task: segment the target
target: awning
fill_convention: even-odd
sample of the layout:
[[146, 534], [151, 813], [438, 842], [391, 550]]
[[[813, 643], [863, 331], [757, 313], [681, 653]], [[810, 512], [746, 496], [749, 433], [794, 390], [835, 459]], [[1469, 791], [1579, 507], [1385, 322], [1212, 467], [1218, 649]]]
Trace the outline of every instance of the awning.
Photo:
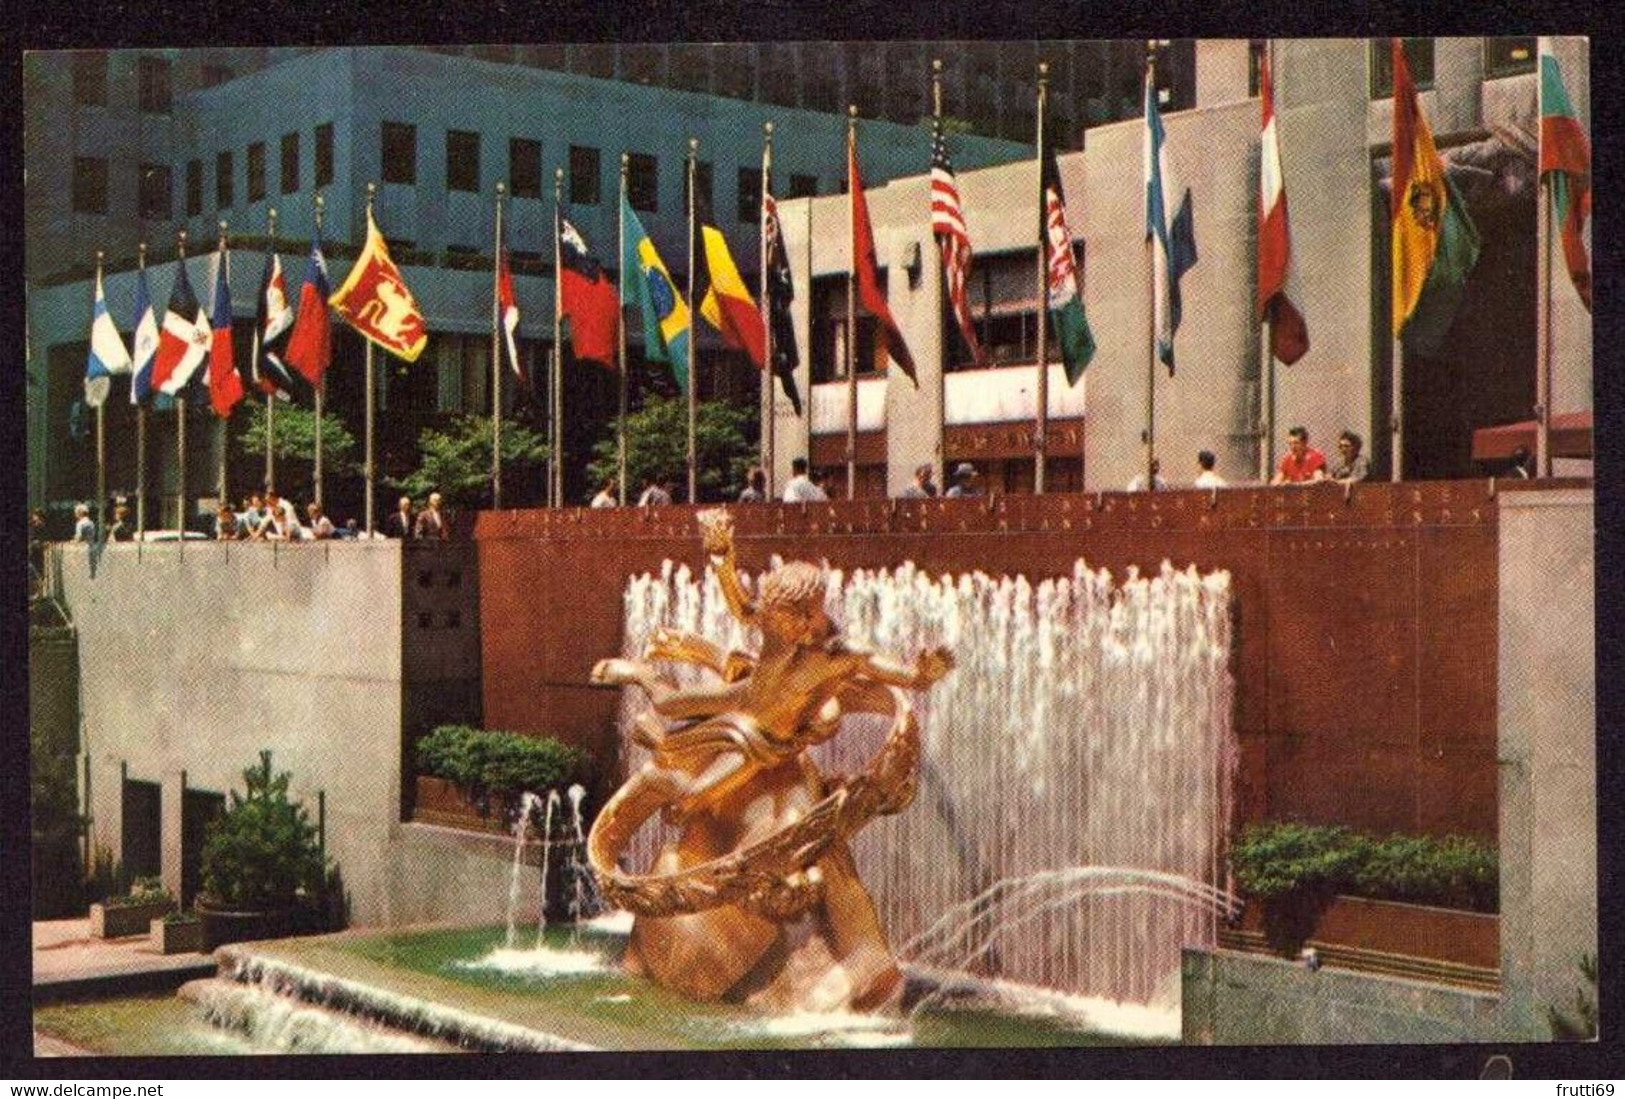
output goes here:
[[[1537, 451], [1537, 422], [1530, 420], [1478, 429], [1473, 432], [1472, 457], [1476, 462], [1510, 459], [1515, 449], [1522, 445], [1532, 456]], [[1550, 442], [1553, 458], [1593, 459], [1592, 411], [1554, 414], [1550, 428]]]

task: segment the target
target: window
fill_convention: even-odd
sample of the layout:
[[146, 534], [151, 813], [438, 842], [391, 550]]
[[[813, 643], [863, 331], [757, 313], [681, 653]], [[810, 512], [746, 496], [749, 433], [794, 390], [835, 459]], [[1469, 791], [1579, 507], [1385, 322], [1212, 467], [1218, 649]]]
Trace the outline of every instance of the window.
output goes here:
[[138, 195], [139, 217], [157, 220], [169, 220], [173, 214], [171, 169], [165, 165], [142, 164], [139, 168]]
[[263, 142], [256, 142], [248, 146], [245, 163], [247, 200], [251, 203], [264, 199], [266, 192], [266, 150]]
[[[813, 281], [811, 303], [811, 376], [814, 383], [844, 380], [847, 376], [846, 275], [816, 277]], [[877, 340], [876, 320], [861, 312], [857, 320], [856, 371], [859, 378], [873, 375], [886, 369], [884, 345]], [[886, 271], [880, 271], [880, 285], [886, 286]]]
[[571, 145], [569, 157], [569, 196], [571, 204], [594, 205], [600, 201], [600, 154], [598, 149]]
[[762, 174], [760, 168], [739, 168], [738, 173], [738, 219], [743, 222], [755, 223], [759, 219], [762, 188]]
[[138, 64], [138, 104], [140, 112], [147, 113], [168, 114], [171, 109], [171, 71], [169, 62], [161, 58], [141, 57]]
[[[1030, 250], [978, 255], [966, 291], [974, 326], [990, 366], [1027, 365], [1035, 362], [1037, 337], [1034, 282], [1035, 254]], [[969, 369], [975, 366], [960, 333], [949, 302], [944, 294], [942, 319], [947, 370]], [[1058, 361], [1053, 333], [1045, 311], [1051, 361]], [[1075, 253], [1081, 271], [1083, 258]]]
[[214, 87], [228, 82], [234, 78], [234, 72], [230, 67], [218, 64], [204, 64], [201, 69], [201, 86], [205, 88]]
[[72, 192], [73, 211], [77, 213], [102, 214], [107, 213], [107, 162], [101, 158], [74, 158]]
[[[695, 190], [699, 200], [706, 208], [710, 207], [714, 200], [713, 179], [713, 164], [708, 161], [696, 161], [694, 173]], [[684, 195], [683, 206], [685, 214], [688, 206], [688, 175], [685, 164], [683, 175], [683, 187]]]
[[509, 250], [508, 257], [511, 272], [515, 275], [541, 275], [546, 273], [551, 267], [540, 252], [523, 250]]
[[480, 190], [480, 137], [478, 133], [452, 130], [446, 133], [446, 182], [448, 190], [475, 192]]
[[1264, 40], [1254, 39], [1249, 41], [1248, 56], [1248, 94], [1250, 98], [1261, 96], [1262, 80], [1262, 66], [1268, 50], [1268, 43]]
[[80, 106], [105, 106], [107, 99], [107, 56], [104, 51], [76, 53], [73, 57], [72, 70], [73, 103]]
[[[630, 153], [627, 159], [627, 181], [628, 199], [632, 208], [641, 212], [658, 212], [658, 160], [652, 154]], [[684, 167], [686, 179], [686, 163]]]
[[216, 176], [217, 194], [217, 208], [223, 210], [228, 209], [234, 204], [234, 175], [233, 154], [228, 151], [217, 154]]
[[787, 198], [799, 198], [816, 196], [818, 192], [818, 181], [816, 176], [801, 174], [791, 174]]
[[1537, 60], [1537, 39], [1533, 37], [1491, 37], [1484, 40], [1484, 66], [1486, 78], [1494, 78], [1535, 72]]
[[382, 181], [386, 183], [416, 184], [416, 130], [414, 125], [392, 122], [383, 122], [381, 132]]
[[[1419, 91], [1431, 88], [1434, 80], [1434, 40], [1430, 38], [1410, 38], [1402, 40], [1406, 63], [1413, 82]], [[1376, 99], [1390, 98], [1393, 94], [1393, 70], [1390, 38], [1371, 39], [1370, 53], [1371, 98]]]
[[201, 216], [202, 206], [203, 174], [201, 161], [195, 159], [188, 162], [186, 170], [186, 188], [185, 207], [187, 217]]
[[444, 266], [449, 269], [458, 270], [489, 270], [492, 263], [490, 257], [483, 255], [477, 247], [458, 245], [448, 245], [445, 251]]
[[509, 181], [512, 193], [516, 197], [541, 198], [542, 178], [541, 143], [534, 140], [515, 138], [510, 140], [510, 158]]
[[296, 132], [283, 135], [281, 139], [280, 156], [280, 176], [281, 194], [291, 194], [299, 191], [300, 157], [300, 135]]
[[320, 187], [332, 184], [334, 169], [334, 132], [332, 123], [319, 124], [315, 129], [314, 170], [314, 187]]

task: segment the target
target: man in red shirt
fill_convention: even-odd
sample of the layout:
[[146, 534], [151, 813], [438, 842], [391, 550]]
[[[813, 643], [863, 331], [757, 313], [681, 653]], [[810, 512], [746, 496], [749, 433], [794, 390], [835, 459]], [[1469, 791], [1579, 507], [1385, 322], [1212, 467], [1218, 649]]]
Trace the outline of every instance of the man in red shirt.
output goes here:
[[1277, 472], [1271, 481], [1272, 485], [1316, 482], [1326, 479], [1326, 460], [1319, 451], [1309, 447], [1307, 429], [1301, 426], [1290, 428], [1288, 453], [1282, 458]]

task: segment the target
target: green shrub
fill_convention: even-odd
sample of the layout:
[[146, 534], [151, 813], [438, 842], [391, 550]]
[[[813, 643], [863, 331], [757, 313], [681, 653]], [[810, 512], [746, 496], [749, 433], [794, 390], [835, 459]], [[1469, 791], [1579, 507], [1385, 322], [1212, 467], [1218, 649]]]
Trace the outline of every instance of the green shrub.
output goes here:
[[563, 786], [577, 776], [583, 762], [582, 754], [551, 737], [533, 737], [504, 732], [479, 730], [460, 725], [439, 726], [420, 741], [416, 749], [419, 773], [441, 778], [464, 788], [476, 797], [494, 796], [510, 801], [526, 791], [536, 793]]
[[245, 793], [231, 791], [228, 809], [208, 827], [202, 854], [202, 895], [212, 906], [263, 911], [317, 903], [321, 895], [326, 869], [316, 830], [301, 804], [288, 800], [289, 773], [272, 773], [270, 751], [261, 751], [259, 764], [243, 771]]
[[143, 877], [135, 880], [128, 891], [122, 895], [110, 896], [103, 903], [106, 908], [136, 907], [156, 903], [168, 903], [173, 901], [173, 897], [157, 877]]

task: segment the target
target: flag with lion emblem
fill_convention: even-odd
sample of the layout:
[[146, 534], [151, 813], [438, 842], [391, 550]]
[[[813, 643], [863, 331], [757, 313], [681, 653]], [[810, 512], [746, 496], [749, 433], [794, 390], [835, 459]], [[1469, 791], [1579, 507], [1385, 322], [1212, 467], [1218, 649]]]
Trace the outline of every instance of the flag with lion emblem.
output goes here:
[[364, 337], [390, 353], [408, 362], [414, 362], [427, 344], [426, 324], [421, 310], [388, 252], [387, 243], [368, 210], [367, 242], [344, 283], [328, 302], [339, 316]]

